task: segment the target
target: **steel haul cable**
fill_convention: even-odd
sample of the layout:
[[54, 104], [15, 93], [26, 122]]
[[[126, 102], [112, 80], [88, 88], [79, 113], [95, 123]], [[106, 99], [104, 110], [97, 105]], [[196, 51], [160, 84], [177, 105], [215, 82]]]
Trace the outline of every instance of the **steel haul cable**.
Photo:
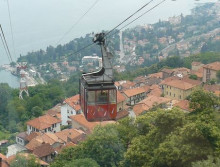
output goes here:
[[2, 36], [0, 32], [0, 37], [3, 44], [4, 49], [8, 58], [9, 62], [11, 62], [10, 57], [7, 50]]

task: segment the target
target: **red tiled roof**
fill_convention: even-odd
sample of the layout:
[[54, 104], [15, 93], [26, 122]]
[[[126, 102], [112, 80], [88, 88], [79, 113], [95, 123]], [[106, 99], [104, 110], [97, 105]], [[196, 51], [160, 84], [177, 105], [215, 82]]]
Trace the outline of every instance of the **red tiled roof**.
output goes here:
[[150, 109], [147, 105], [140, 103], [141, 104], [136, 104], [133, 108], [133, 110], [136, 116], [140, 115], [143, 111], [146, 111]]
[[126, 100], [126, 99], [117, 89], [117, 103], [120, 103]]
[[79, 102], [79, 94], [78, 94], [74, 96], [66, 99], [64, 102], [66, 103], [75, 110], [78, 111], [81, 109]]
[[90, 132], [96, 127], [94, 126], [100, 125], [102, 126], [103, 124], [103, 126], [110, 123], [115, 123], [115, 121], [111, 121], [97, 122], [89, 122], [85, 119], [84, 115], [80, 114], [75, 115], [69, 116], [71, 117], [69, 118], [75, 121], [81, 125], [82, 126], [89, 130]]
[[190, 109], [189, 105], [189, 101], [187, 100], [181, 100], [181, 101], [173, 105], [176, 107], [178, 107], [186, 111], [192, 111], [192, 109]]
[[42, 134], [39, 132], [34, 132], [32, 133], [25, 138], [29, 141], [30, 141], [36, 137]]
[[135, 95], [137, 95], [145, 92], [145, 89], [141, 87], [137, 87], [139, 88], [135, 88], [124, 91], [124, 93], [127, 97], [131, 97]]
[[122, 110], [124, 111], [119, 111], [117, 114], [116, 120], [118, 120], [123, 118], [129, 115], [129, 112], [126, 110]]
[[187, 90], [192, 88], [201, 84], [201, 81], [189, 79], [188, 77], [181, 78], [183, 79], [176, 77], [168, 77], [170, 78], [166, 78], [161, 84], [167, 85], [170, 86], [184, 90]]
[[75, 129], [65, 129], [65, 130], [55, 133], [55, 135], [66, 143], [68, 142], [68, 136], [70, 138], [74, 138], [81, 135], [83, 132], [78, 131]]
[[33, 152], [33, 154], [37, 155], [36, 156], [40, 158], [50, 155], [55, 152], [55, 151], [51, 145], [49, 144], [42, 144], [42, 145], [36, 148]]
[[21, 138], [25, 140], [26, 140], [27, 136], [27, 133], [26, 132], [22, 132], [18, 134], [17, 137]]
[[218, 61], [219, 62], [214, 62], [206, 65], [202, 67], [210, 69], [217, 71], [220, 70], [220, 62]]
[[163, 73], [161, 72], [157, 72], [159, 73], [154, 73], [149, 75], [150, 77], [161, 78], [162, 78]]
[[41, 116], [32, 120], [28, 121], [27, 124], [28, 125], [29, 125], [37, 129], [42, 130], [50, 127], [54, 124], [59, 123], [62, 121], [58, 119], [49, 115], [44, 115], [42, 116]]

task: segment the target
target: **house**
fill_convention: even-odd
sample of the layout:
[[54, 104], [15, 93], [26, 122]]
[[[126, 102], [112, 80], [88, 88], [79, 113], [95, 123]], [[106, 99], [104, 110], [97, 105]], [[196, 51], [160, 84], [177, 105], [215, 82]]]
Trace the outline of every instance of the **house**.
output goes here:
[[48, 115], [44, 115], [34, 119], [27, 122], [27, 133], [28, 135], [32, 133], [33, 132], [39, 132], [44, 133], [48, 132], [55, 133], [60, 131], [60, 126], [61, 120], [52, 116]]
[[216, 77], [218, 71], [220, 70], [220, 63], [219, 61], [217, 62], [211, 63], [203, 66], [203, 82], [208, 82], [212, 80], [213, 79], [217, 79], [217, 75]]
[[191, 108], [190, 110], [189, 101], [187, 100], [182, 100], [178, 102], [173, 105], [175, 107], [177, 107], [181, 109], [185, 112], [191, 112], [192, 110]]
[[54, 149], [51, 145], [47, 143], [48, 144], [43, 144], [36, 148], [33, 152], [34, 156], [35, 155], [40, 159], [48, 163], [51, 163], [55, 157], [56, 155], [56, 153]]
[[190, 69], [189, 69], [182, 67], [183, 68], [179, 68], [171, 69], [165, 68], [161, 70], [162, 74], [162, 79], [163, 79], [173, 76], [180, 76], [178, 75], [186, 76], [190, 73]]
[[56, 136], [63, 141], [65, 145], [70, 142], [72, 142], [76, 144], [78, 144], [79, 141], [82, 141], [82, 139], [84, 140], [86, 136], [85, 132], [81, 131], [83, 130], [71, 129], [65, 129], [65, 130], [55, 133]]
[[16, 143], [21, 145], [24, 146], [26, 145], [28, 141], [26, 140], [28, 139], [26, 139], [28, 135], [27, 132], [22, 132], [17, 135], [16, 136]]
[[210, 92], [214, 93], [216, 96], [220, 96], [220, 85], [211, 85], [205, 84], [203, 87], [204, 90]]
[[137, 116], [143, 113], [143, 112], [151, 109], [155, 106], [161, 105], [162, 108], [168, 108], [171, 104], [171, 102], [172, 100], [168, 98], [162, 97], [152, 96], [148, 96], [147, 98], [141, 101], [133, 107], [133, 110], [136, 116]]
[[190, 95], [193, 90], [194, 89], [199, 86], [201, 85], [201, 81], [189, 79], [188, 77], [170, 77], [168, 78], [167, 78], [161, 83], [163, 91], [164, 96], [172, 99], [181, 100], [186, 99], [186, 97]]
[[115, 123], [115, 121], [111, 121], [97, 122], [89, 122], [85, 119], [84, 115], [80, 114], [76, 115], [74, 115], [70, 116], [70, 118], [72, 121], [72, 128], [77, 129], [79, 129], [85, 132], [85, 133], [89, 133], [88, 134], [92, 132], [96, 126], [101, 125], [99, 126], [103, 126], [107, 124]]
[[139, 88], [128, 89], [130, 90], [125, 90], [123, 93], [126, 98], [127, 105], [134, 105], [145, 98], [146, 96], [146, 92], [144, 88], [142, 87], [137, 87]]
[[79, 94], [76, 95], [71, 97], [64, 100], [63, 105], [61, 107], [61, 115], [62, 125], [68, 125], [68, 121], [71, 122], [70, 118], [69, 117], [73, 115], [80, 114], [82, 112], [81, 107], [79, 102], [79, 98], [80, 98]]
[[30, 142], [25, 146], [26, 148], [29, 152], [33, 152], [35, 149], [43, 144], [47, 143], [51, 145], [54, 148], [60, 147], [59, 146], [64, 144], [63, 140], [62, 140], [59, 138], [53, 133], [43, 133], [45, 134], [41, 134], [37, 136], [31, 140], [30, 141]]
[[134, 82], [123, 80], [125, 81], [119, 81], [115, 82], [116, 88], [120, 91], [130, 89], [135, 87], [135, 83]]

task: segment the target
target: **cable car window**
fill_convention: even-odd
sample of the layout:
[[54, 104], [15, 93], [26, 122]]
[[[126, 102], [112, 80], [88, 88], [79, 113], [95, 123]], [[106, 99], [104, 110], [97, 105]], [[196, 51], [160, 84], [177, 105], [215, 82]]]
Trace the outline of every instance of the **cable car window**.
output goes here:
[[109, 90], [109, 102], [112, 103], [116, 103], [116, 90]]
[[88, 104], [94, 104], [95, 106], [95, 91], [89, 91], [87, 92], [88, 98]]
[[102, 91], [97, 91], [97, 103], [100, 104], [107, 104], [108, 102], [108, 90], [100, 90]]

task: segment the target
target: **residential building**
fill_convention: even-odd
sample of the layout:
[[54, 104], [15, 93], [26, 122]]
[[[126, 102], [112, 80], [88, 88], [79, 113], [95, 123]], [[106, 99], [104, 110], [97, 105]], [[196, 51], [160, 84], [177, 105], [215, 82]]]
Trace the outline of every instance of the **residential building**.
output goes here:
[[161, 105], [162, 108], [169, 108], [171, 104], [171, 102], [172, 100], [168, 98], [162, 97], [152, 96], [148, 96], [147, 98], [141, 101], [133, 107], [133, 110], [136, 116], [137, 116], [143, 113], [143, 112], [148, 110], [154, 107], [154, 106]]
[[79, 103], [79, 94], [76, 95], [71, 97], [64, 100], [63, 105], [61, 107], [61, 115], [62, 125], [69, 125], [67, 124], [71, 122], [71, 121], [69, 117], [73, 115], [79, 114], [83, 111], [81, 111], [81, 107]]
[[139, 88], [128, 89], [130, 90], [125, 90], [123, 93], [126, 98], [127, 105], [134, 105], [142, 100], [146, 97], [146, 92], [144, 88], [142, 87], [137, 87]]
[[182, 100], [178, 102], [173, 105], [175, 107], [177, 107], [181, 109], [185, 112], [190, 112], [193, 110], [190, 108], [189, 101], [187, 100]]
[[202, 66], [203, 68], [204, 64], [200, 62], [195, 62], [195, 61], [191, 63], [192, 68], [190, 68], [194, 71], [198, 71]]
[[194, 88], [195, 88], [201, 85], [201, 81], [189, 79], [188, 77], [170, 77], [166, 79], [161, 83], [163, 91], [164, 96], [172, 99], [181, 100], [186, 99], [186, 97], [190, 95]]
[[217, 75], [217, 73], [220, 69], [220, 63], [219, 61], [217, 62], [211, 63], [204, 66], [203, 67], [203, 82], [208, 82], [212, 80], [213, 79], [217, 79], [216, 73]]
[[34, 156], [35, 155], [42, 160], [48, 163], [51, 163], [55, 157], [56, 153], [54, 149], [51, 145], [47, 143], [48, 144], [43, 144], [36, 148], [33, 152]]
[[89, 122], [85, 119], [84, 115], [80, 114], [76, 115], [74, 115], [70, 116], [70, 118], [72, 121], [72, 128], [77, 129], [83, 130], [84, 132], [89, 134], [90, 133], [92, 132], [95, 127], [99, 125], [102, 126], [107, 125], [105, 124], [115, 123], [115, 121], [111, 121], [97, 122]]
[[55, 133], [60, 131], [60, 126], [61, 120], [52, 116], [48, 115], [44, 115], [34, 119], [27, 122], [27, 133], [28, 135], [32, 133], [32, 132], [36, 132], [47, 133], [45, 132]]
[[24, 146], [27, 144], [27, 139], [26, 139], [28, 135], [27, 132], [22, 132], [17, 135], [16, 136], [16, 143], [21, 145]]

